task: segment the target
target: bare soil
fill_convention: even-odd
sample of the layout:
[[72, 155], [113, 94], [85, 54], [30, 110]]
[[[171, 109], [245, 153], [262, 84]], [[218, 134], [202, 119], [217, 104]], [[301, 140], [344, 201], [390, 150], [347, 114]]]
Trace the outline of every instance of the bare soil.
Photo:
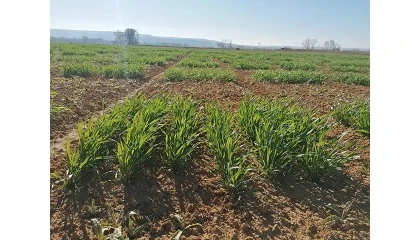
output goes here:
[[[105, 222], [111, 222], [115, 217], [112, 213], [135, 211], [141, 215], [148, 226], [139, 239], [168, 239], [176, 230], [171, 221], [173, 214], [180, 214], [184, 219], [186, 224], [201, 223], [203, 228], [187, 230], [181, 239], [369, 239], [370, 233], [369, 221], [370, 217], [370, 176], [369, 139], [351, 130], [348, 138], [355, 141], [360, 155], [359, 159], [349, 162], [343, 171], [318, 184], [300, 179], [292, 175], [287, 175], [274, 184], [264, 179], [254, 178], [249, 190], [237, 204], [233, 204], [228, 194], [222, 187], [220, 178], [214, 171], [214, 162], [206, 146], [201, 146], [196, 152], [193, 165], [179, 174], [170, 173], [163, 166], [147, 167], [140, 175], [134, 186], [126, 187], [113, 178], [114, 174], [103, 174], [118, 167], [111, 164], [98, 173], [92, 173], [92, 177], [77, 195], [67, 194], [60, 190], [50, 192], [50, 227], [51, 239], [96, 239], [92, 230], [91, 217], [96, 217]], [[58, 92], [56, 102], [71, 109], [71, 113], [66, 113], [51, 126], [51, 159], [50, 172], [64, 172], [66, 168], [65, 157], [65, 138], [76, 140], [75, 128], [78, 121], [85, 120], [137, 91], [149, 96], [164, 94], [180, 95], [204, 101], [218, 101], [224, 108], [235, 111], [244, 97], [252, 95], [269, 97], [295, 99], [305, 107], [313, 107], [323, 114], [329, 113], [334, 105], [340, 101], [358, 98], [369, 98], [370, 92], [369, 87], [329, 82], [317, 85], [299, 84], [273, 84], [254, 82], [250, 77], [250, 71], [237, 70], [237, 81], [228, 83], [218, 82], [164, 82], [161, 74], [165, 68], [161, 67], [151, 70], [147, 79], [143, 81], [74, 78], [64, 79], [57, 76], [51, 76], [51, 88]], [[325, 220], [331, 213], [325, 206], [330, 203], [344, 207], [345, 202], [355, 200], [348, 217], [358, 219], [327, 224]], [[93, 198], [100, 211], [94, 216], [89, 216], [87, 209]], [[349, 129], [338, 124], [330, 134], [337, 135]]]

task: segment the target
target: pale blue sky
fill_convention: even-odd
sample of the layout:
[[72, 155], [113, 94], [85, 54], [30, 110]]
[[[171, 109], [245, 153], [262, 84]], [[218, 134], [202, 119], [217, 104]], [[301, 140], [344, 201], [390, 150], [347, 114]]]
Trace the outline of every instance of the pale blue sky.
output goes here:
[[339, 43], [343, 48], [370, 48], [370, 7], [369, 0], [225, 0], [118, 0], [50, 0], [50, 28], [85, 30], [104, 30], [109, 31], [122, 30], [128, 27], [137, 29], [139, 33], [160, 36], [203, 38], [215, 40], [232, 39], [232, 43], [254, 45], [267, 45], [290, 46], [300, 46], [304, 38], [316, 38], [319, 44], [332, 39]]

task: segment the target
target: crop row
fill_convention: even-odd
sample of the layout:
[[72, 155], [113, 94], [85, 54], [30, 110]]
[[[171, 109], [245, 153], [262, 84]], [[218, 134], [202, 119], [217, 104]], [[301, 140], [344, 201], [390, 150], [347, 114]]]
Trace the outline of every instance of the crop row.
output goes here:
[[236, 75], [233, 71], [228, 69], [212, 68], [197, 68], [175, 67], [171, 67], [164, 72], [163, 78], [167, 81], [225, 81], [235, 81]]
[[[203, 68], [204, 76], [199, 79], [214, 80], [214, 75], [218, 75], [225, 70], [219, 70], [222, 64], [229, 69], [264, 71], [254, 74], [254, 79], [275, 82], [317, 82], [321, 82], [326, 79], [345, 83], [369, 86], [370, 78], [370, 60], [368, 55], [325, 53], [258, 51], [247, 50], [235, 51], [222, 51], [214, 49], [191, 50], [183, 48], [172, 48], [137, 46], [88, 45], [76, 44], [61, 44], [53, 43], [50, 51], [51, 61], [51, 68], [57, 69], [52, 72], [62, 71], [67, 76], [88, 76], [92, 75], [103, 76], [110, 76], [120, 78], [131, 78], [133, 74], [125, 73], [118, 69], [133, 69], [129, 66], [157, 65], [163, 66], [189, 52], [191, 52], [176, 65], [182, 68]], [[109, 66], [114, 73], [102, 74], [100, 69]], [[180, 75], [189, 75], [183, 70], [176, 70], [170, 69], [171, 74], [184, 72]], [[296, 80], [296, 75], [303, 76], [303, 79]], [[284, 80], [285, 75], [288, 75], [292, 79]], [[208, 69], [218, 69], [212, 74]], [[317, 76], [315, 80], [307, 76]], [[287, 71], [291, 71], [293, 73], [280, 73]], [[278, 78], [274, 75], [283, 75]], [[196, 70], [193, 75], [198, 75]], [[172, 82], [176, 78], [171, 78]]]
[[350, 126], [354, 128], [363, 135], [370, 136], [370, 104], [368, 100], [359, 99], [353, 102], [344, 102], [339, 104], [334, 108], [333, 115], [336, 119], [345, 125]]
[[[185, 49], [169, 48], [158, 48], [144, 47], [122, 46], [92, 45], [70, 44], [51, 44], [51, 68], [56, 68], [60, 69], [65, 77], [76, 76], [97, 76], [121, 78], [140, 78], [146, 74], [143, 70], [145, 65], [154, 65], [163, 66], [169, 62], [175, 60], [187, 52]], [[140, 66], [141, 71], [138, 71], [137, 66]]]
[[242, 102], [237, 113], [230, 113], [213, 104], [207, 104], [204, 109], [198, 110], [199, 103], [189, 99], [162, 97], [148, 98], [137, 96], [115, 107], [111, 112], [78, 125], [78, 145], [72, 148], [68, 140], [66, 149], [68, 170], [67, 175], [62, 177], [65, 187], [78, 186], [94, 170], [106, 162], [111, 162], [119, 166], [117, 171], [123, 184], [129, 184], [140, 174], [146, 163], [155, 164], [160, 160], [169, 169], [175, 172], [191, 163], [193, 153], [200, 142], [207, 143], [213, 156], [224, 187], [236, 198], [246, 189], [247, 183], [251, 180], [250, 171], [257, 172], [276, 182], [276, 177], [291, 171], [313, 181], [319, 181], [325, 176], [335, 171], [350, 159], [349, 148], [341, 139], [325, 140], [325, 134], [331, 128], [324, 117], [317, 117], [313, 111], [308, 111], [289, 103], [268, 101], [263, 99], [247, 99]]
[[67, 78], [75, 76], [85, 77], [98, 76], [107, 78], [140, 79], [144, 79], [146, 75], [147, 71], [147, 65], [143, 64], [116, 64], [104, 66], [96, 66], [88, 64], [82, 63], [77, 64], [71, 64], [63, 66], [63, 76]]

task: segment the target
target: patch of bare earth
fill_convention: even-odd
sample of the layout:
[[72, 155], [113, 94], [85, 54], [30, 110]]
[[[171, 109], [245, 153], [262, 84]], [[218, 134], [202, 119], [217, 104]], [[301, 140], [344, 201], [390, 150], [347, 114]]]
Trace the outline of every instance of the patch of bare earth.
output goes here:
[[[215, 164], [206, 146], [201, 145], [194, 157], [192, 166], [179, 173], [173, 173], [166, 171], [162, 164], [146, 167], [132, 187], [126, 187], [114, 179], [112, 174], [103, 173], [117, 170], [117, 164], [111, 163], [98, 173], [94, 173], [77, 195], [67, 195], [61, 191], [52, 191], [50, 196], [51, 204], [51, 239], [95, 239], [92, 229], [91, 217], [86, 214], [86, 207], [93, 199], [101, 211], [95, 216], [105, 222], [113, 221], [113, 213], [135, 211], [141, 215], [148, 226], [139, 239], [168, 239], [176, 230], [171, 221], [172, 214], [182, 214], [186, 224], [201, 223], [201, 228], [186, 231], [181, 239], [369, 239], [369, 226], [366, 222], [369, 217], [370, 204], [369, 171], [369, 139], [351, 130], [347, 138], [356, 142], [360, 158], [348, 163], [343, 172], [332, 176], [324, 182], [317, 184], [300, 179], [292, 175], [288, 175], [282, 178], [275, 184], [263, 179], [255, 177], [247, 192], [237, 204], [233, 204], [227, 192], [222, 188], [220, 176], [214, 172]], [[344, 99], [353, 99], [357, 97], [369, 98], [369, 88], [333, 83], [318, 85], [296, 84], [269, 84], [251, 81], [249, 71], [237, 71], [237, 81], [229, 83], [215, 82], [165, 82], [159, 74], [152, 82], [137, 90], [148, 96], [164, 94], [186, 96], [205, 102], [217, 100], [224, 108], [235, 111], [245, 96], [252, 95], [281, 98], [295, 98], [305, 107], [314, 107], [322, 113], [329, 113], [333, 105]], [[331, 214], [325, 206], [330, 203], [337, 204], [343, 207], [345, 203], [354, 199], [354, 203], [348, 216], [359, 220], [326, 224], [325, 219]], [[57, 145], [51, 152], [51, 170], [65, 171], [65, 163], [64, 146]], [[350, 129], [338, 124], [330, 134], [334, 136]], [[92, 88], [97, 90], [97, 96], [106, 97], [107, 87]], [[108, 103], [117, 100], [119, 96], [110, 94], [116, 98]], [[72, 91], [81, 90], [76, 85]], [[156, 156], [156, 161], [160, 162], [161, 156]]]

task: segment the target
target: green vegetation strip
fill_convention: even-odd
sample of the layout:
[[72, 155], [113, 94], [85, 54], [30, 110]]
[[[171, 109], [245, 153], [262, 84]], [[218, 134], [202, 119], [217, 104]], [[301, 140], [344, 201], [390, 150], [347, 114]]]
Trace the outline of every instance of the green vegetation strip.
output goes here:
[[370, 136], [370, 104], [368, 100], [362, 100], [360, 99], [353, 102], [347, 102], [341, 103], [334, 107], [333, 116], [340, 122], [345, 125], [354, 127], [357, 131], [366, 136]]
[[[213, 104], [207, 104], [201, 114], [198, 113], [198, 103], [190, 99], [162, 97], [146, 98], [142, 96], [136, 96], [114, 107], [111, 112], [78, 124], [78, 144], [72, 148], [68, 139], [66, 148], [67, 170], [63, 176], [53, 172], [52, 177], [59, 179], [56, 183], [63, 182], [63, 186], [80, 186], [84, 179], [95, 173], [106, 163], [117, 163], [119, 167], [116, 175], [125, 184], [131, 184], [141, 172], [146, 163], [156, 165], [161, 161], [166, 167], [174, 172], [191, 164], [191, 157], [199, 142], [208, 144], [217, 166], [217, 170], [221, 175], [223, 185], [235, 200], [243, 193], [251, 179], [249, 173], [253, 168], [274, 181], [278, 175], [291, 171], [313, 181], [318, 181], [342, 167], [351, 157], [348, 145], [341, 139], [326, 139], [325, 134], [330, 128], [325, 117], [317, 117], [313, 110], [305, 110], [295, 104], [262, 99], [247, 99], [242, 102], [237, 113], [230, 113]], [[205, 141], [197, 141], [202, 130], [205, 134]], [[251, 148], [242, 148], [247, 144]], [[255, 157], [247, 158], [255, 153]]]
[[294, 166], [302, 172], [303, 176], [313, 181], [319, 181], [325, 176], [335, 171], [339, 168], [349, 159], [350, 155], [346, 153], [347, 147], [341, 140], [333, 140], [327, 143], [325, 140], [325, 133], [329, 130], [330, 126], [326, 124], [326, 119], [322, 117], [316, 117], [314, 111], [305, 111], [299, 107], [281, 102], [276, 102], [258, 99], [249, 99], [243, 101], [240, 106], [238, 113], [238, 122], [247, 139], [255, 150], [257, 157], [257, 163], [261, 172], [266, 175], [271, 179], [275, 179], [279, 174], [284, 174]]
[[367, 75], [352, 73], [345, 73], [347, 74], [342, 74], [338, 76], [339, 81], [344, 83], [356, 85], [370, 86], [370, 77]]
[[225, 81], [230, 82], [228, 81], [233, 81], [237, 77], [233, 71], [227, 69], [201, 68], [191, 68], [174, 67], [167, 69], [164, 73], [163, 78], [167, 81]]
[[280, 83], [308, 83], [315, 84], [324, 82], [328, 77], [322, 73], [318, 72], [307, 71], [299, 70], [294, 71], [274, 70], [258, 70], [253, 75], [253, 79], [263, 82]]
[[207, 105], [206, 111], [208, 118], [205, 126], [205, 130], [209, 144], [218, 167], [218, 169], [222, 177], [223, 186], [231, 193], [233, 198], [236, 199], [246, 188], [248, 181], [248, 173], [250, 170], [245, 163], [245, 156], [240, 153], [239, 140], [233, 122], [233, 116], [215, 105]]
[[142, 110], [137, 112], [133, 119], [132, 123], [128, 129], [126, 130], [127, 134], [117, 145], [117, 157], [122, 177], [123, 182], [127, 184], [135, 177], [141, 165], [151, 159], [152, 152], [155, 146], [155, 142], [159, 135], [159, 131], [162, 126], [161, 122], [167, 110], [167, 105], [165, 101], [161, 99], [152, 99]]
[[180, 66], [184, 67], [197, 68], [218, 68], [219, 66], [219, 64], [209, 60], [191, 59], [185, 59], [180, 62]]
[[179, 168], [188, 164], [192, 153], [198, 145], [197, 139], [200, 134], [199, 131], [199, 121], [196, 109], [199, 104], [191, 99], [181, 99], [180, 97], [176, 97], [171, 101], [169, 101], [169, 112], [166, 126], [165, 126], [163, 131], [165, 138], [165, 149], [166, 163], [175, 173]]

